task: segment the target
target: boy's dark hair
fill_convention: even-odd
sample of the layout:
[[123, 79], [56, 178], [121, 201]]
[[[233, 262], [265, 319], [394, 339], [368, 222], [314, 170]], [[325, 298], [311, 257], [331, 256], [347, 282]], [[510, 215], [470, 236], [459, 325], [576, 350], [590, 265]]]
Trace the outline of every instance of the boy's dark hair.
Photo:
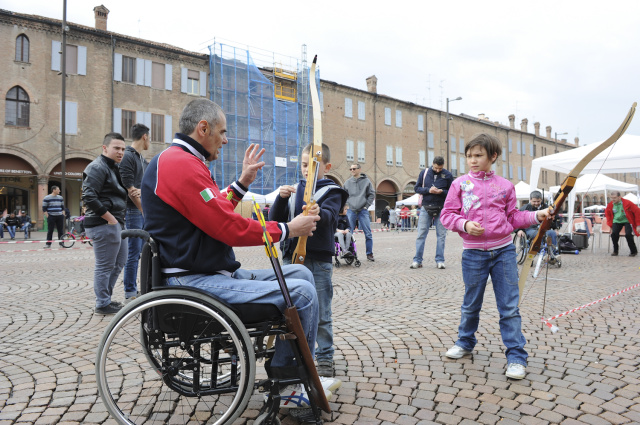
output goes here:
[[103, 142], [103, 145], [108, 147], [110, 144], [113, 139], [125, 141], [124, 137], [119, 133], [115, 132], [111, 132], [111, 133], [106, 134]]
[[139, 123], [132, 125], [131, 131], [132, 139], [135, 141], [140, 140], [145, 134], [149, 134], [149, 129], [146, 125]]
[[[471, 140], [465, 147], [465, 157], [469, 150], [476, 146], [479, 146], [485, 149], [490, 159], [496, 154], [496, 159], [501, 155], [502, 151], [501, 143], [496, 137], [485, 133], [481, 133], [474, 136]], [[495, 160], [491, 161], [495, 163]]]
[[[323, 143], [322, 146], [322, 162], [327, 165], [330, 161], [330, 157], [331, 155], [329, 146]], [[314, 145], [310, 144], [303, 148], [302, 154], [306, 153], [310, 155], [311, 156], [310, 152], [313, 146]]]

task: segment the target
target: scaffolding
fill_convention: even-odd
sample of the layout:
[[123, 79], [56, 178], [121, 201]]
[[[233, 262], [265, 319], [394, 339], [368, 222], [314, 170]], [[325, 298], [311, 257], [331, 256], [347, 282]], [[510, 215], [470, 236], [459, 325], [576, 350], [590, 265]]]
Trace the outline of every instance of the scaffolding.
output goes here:
[[[220, 187], [225, 187], [241, 175], [244, 152], [251, 143], [257, 143], [266, 150], [263, 159], [266, 164], [258, 174], [250, 189], [253, 193], [266, 194], [284, 184], [293, 184], [301, 178], [299, 163], [302, 148], [310, 143], [309, 136], [312, 126], [309, 120], [311, 106], [309, 96], [309, 69], [306, 64], [306, 46], [303, 46], [303, 61], [294, 58], [278, 56], [274, 53], [267, 53], [245, 49], [226, 44], [214, 42], [209, 48], [210, 56], [209, 98], [220, 105], [226, 114], [229, 143], [224, 146], [218, 160], [211, 163], [210, 168]], [[319, 81], [319, 71], [314, 77]]]

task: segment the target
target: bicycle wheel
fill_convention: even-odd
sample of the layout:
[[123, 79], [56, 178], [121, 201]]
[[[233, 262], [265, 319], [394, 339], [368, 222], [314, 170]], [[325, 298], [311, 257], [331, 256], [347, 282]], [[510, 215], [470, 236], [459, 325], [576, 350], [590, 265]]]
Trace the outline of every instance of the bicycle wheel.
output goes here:
[[65, 248], [70, 248], [74, 245], [75, 241], [75, 237], [70, 233], [67, 233], [62, 236], [61, 240], [60, 245]]
[[100, 395], [108, 411], [119, 424], [191, 423], [196, 424], [230, 424], [244, 411], [253, 392], [255, 379], [255, 356], [252, 342], [246, 329], [233, 312], [213, 298], [196, 292], [182, 289], [167, 289], [149, 293], [138, 298], [121, 310], [106, 328], [98, 348], [96, 363], [96, 378]]
[[515, 246], [516, 250], [517, 265], [522, 265], [528, 253], [528, 244], [526, 236], [520, 236], [516, 233], [514, 236], [513, 242]]

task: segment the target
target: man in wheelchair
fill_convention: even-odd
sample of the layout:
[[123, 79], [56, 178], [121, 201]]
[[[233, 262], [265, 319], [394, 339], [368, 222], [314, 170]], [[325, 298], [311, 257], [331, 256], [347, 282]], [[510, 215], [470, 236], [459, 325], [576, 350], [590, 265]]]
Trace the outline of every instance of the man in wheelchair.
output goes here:
[[[199, 99], [191, 102], [185, 107], [180, 118], [179, 127], [171, 146], [152, 159], [144, 175], [141, 187], [146, 229], [156, 243], [162, 275], [162, 284], [172, 288], [189, 287], [203, 291], [232, 306], [250, 304], [258, 308], [265, 305], [275, 306], [282, 312], [287, 306], [273, 270], [244, 270], [236, 259], [232, 247], [262, 245], [263, 232], [260, 222], [238, 215], [234, 210], [265, 163], [260, 160], [265, 150], [253, 144], [246, 149], [241, 176], [224, 190], [219, 189], [204, 160], [213, 161], [217, 159], [223, 146], [228, 143], [225, 114], [218, 105], [207, 99]], [[318, 319], [318, 302], [311, 272], [302, 265], [282, 266], [292, 302], [296, 306], [312, 357], [315, 350]], [[311, 236], [320, 217], [299, 215], [288, 223], [266, 222], [267, 229], [275, 241], [301, 236]], [[269, 365], [270, 370], [291, 370], [297, 367], [294, 348], [285, 338], [276, 338], [275, 351]], [[308, 407], [310, 403], [304, 386], [298, 384], [285, 387], [280, 393], [280, 407]], [[327, 400], [340, 385], [340, 380], [323, 377], [322, 384]]]
[[[540, 191], [533, 191], [530, 195], [530, 202], [519, 209], [522, 211], [535, 211], [547, 208], [547, 205], [542, 202], [542, 195]], [[551, 229], [547, 231], [546, 236], [551, 237], [551, 241], [554, 249], [553, 254], [557, 256], [559, 255], [556, 230], [560, 227], [558, 221], [558, 217], [555, 217], [551, 225]], [[538, 231], [539, 225], [533, 225], [526, 229], [518, 229], [516, 234], [520, 237], [526, 235], [528, 241], [530, 241], [534, 238]]]

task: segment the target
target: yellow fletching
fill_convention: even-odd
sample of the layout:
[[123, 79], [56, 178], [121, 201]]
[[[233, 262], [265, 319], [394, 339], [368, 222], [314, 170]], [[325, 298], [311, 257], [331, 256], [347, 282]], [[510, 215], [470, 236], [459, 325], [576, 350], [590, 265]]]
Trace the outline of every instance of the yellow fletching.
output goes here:
[[231, 190], [229, 193], [228, 191], [227, 198], [229, 201], [232, 200], [233, 196], [233, 192]]

